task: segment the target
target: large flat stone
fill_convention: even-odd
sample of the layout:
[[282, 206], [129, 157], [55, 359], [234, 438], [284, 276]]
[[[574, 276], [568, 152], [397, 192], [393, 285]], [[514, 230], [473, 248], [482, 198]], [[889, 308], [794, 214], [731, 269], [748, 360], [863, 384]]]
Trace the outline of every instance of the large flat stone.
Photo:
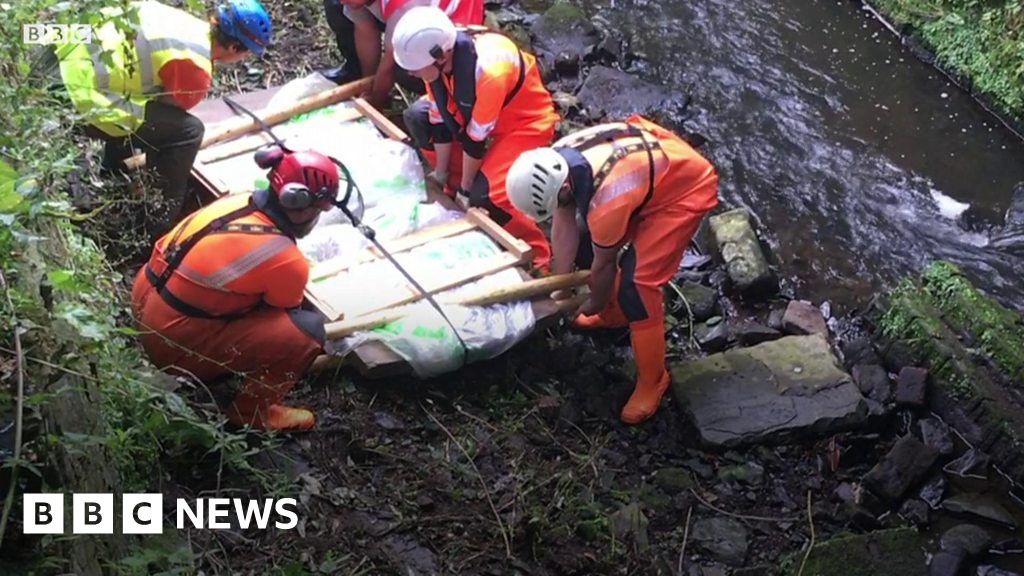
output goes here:
[[751, 222], [751, 215], [745, 208], [740, 208], [710, 217], [709, 222], [716, 244], [726, 265], [729, 276], [736, 288], [748, 296], [762, 295], [777, 291], [777, 282], [769, 266]]
[[673, 112], [681, 108], [685, 99], [656, 84], [648, 82], [620, 70], [603, 66], [592, 66], [577, 95], [580, 101], [589, 111], [592, 119], [604, 118], [610, 121], [620, 121], [632, 114], [657, 117], [663, 113], [671, 116]]
[[680, 404], [695, 423], [702, 443], [707, 446], [728, 446], [775, 441], [799, 434], [827, 434], [861, 424], [868, 416], [868, 406], [850, 376], [843, 371], [824, 337], [820, 335], [787, 337], [748, 348], [734, 349], [692, 362], [671, 365], [673, 391]]

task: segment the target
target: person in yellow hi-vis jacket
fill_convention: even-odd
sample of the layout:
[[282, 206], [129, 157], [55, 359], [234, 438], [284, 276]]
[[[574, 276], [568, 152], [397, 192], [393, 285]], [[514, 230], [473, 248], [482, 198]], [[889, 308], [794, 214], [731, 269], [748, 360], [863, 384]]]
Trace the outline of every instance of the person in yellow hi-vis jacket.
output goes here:
[[138, 16], [133, 35], [120, 28], [111, 20], [94, 30], [92, 43], [69, 43], [57, 46], [49, 60], [50, 67], [59, 66], [60, 79], [72, 103], [88, 125], [87, 134], [107, 141], [102, 167], [107, 172], [125, 171], [125, 161], [138, 147], [147, 153], [147, 164], [155, 168], [165, 202], [158, 226], [166, 229], [177, 220], [184, 205], [189, 173], [203, 137], [204, 123], [186, 111], [203, 100], [211, 87], [213, 63], [233, 63], [252, 55], [260, 56], [271, 41], [272, 27], [268, 14], [258, 0], [228, 0], [209, 21], [152, 0], [130, 2], [130, 10]]

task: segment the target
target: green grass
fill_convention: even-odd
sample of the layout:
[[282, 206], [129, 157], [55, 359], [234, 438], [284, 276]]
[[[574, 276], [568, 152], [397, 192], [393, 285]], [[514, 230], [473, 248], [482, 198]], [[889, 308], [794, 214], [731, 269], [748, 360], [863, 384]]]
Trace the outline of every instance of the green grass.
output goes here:
[[874, 5], [899, 25], [910, 24], [936, 55], [940, 63], [952, 71], [970, 80], [976, 91], [985, 94], [1005, 112], [1019, 120], [1024, 118], [1024, 4], [1017, 0], [871, 0]]

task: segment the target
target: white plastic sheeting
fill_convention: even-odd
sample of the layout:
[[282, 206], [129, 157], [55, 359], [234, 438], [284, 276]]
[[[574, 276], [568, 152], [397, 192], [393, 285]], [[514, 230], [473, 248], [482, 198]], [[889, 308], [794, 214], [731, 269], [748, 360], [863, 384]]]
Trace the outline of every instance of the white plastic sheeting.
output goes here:
[[[366, 210], [360, 216], [386, 247], [388, 241], [435, 224], [463, 217], [461, 213], [449, 211], [439, 205], [422, 203], [426, 198], [423, 169], [413, 148], [385, 137], [368, 120], [344, 121], [338, 112], [352, 104], [342, 103], [295, 118], [287, 124], [288, 145], [294, 149], [313, 149], [333, 156], [347, 165], [362, 192]], [[461, 368], [463, 363], [491, 358], [503, 353], [531, 332], [536, 322], [529, 302], [477, 307], [442, 305], [466, 346], [466, 351], [444, 318], [426, 300], [407, 306], [408, 313], [401, 321], [327, 345], [328, 353], [345, 354], [368, 339], [380, 340], [409, 363], [420, 377], [431, 377]], [[404, 268], [423, 284], [486, 260], [501, 250], [485, 235], [476, 231], [440, 240], [395, 256]], [[348, 319], [373, 310], [390, 297], [408, 293], [408, 282], [385, 258], [353, 267], [348, 274], [321, 280], [331, 294], [347, 304], [342, 308]], [[351, 224], [338, 209], [323, 214], [315, 229], [299, 242], [299, 247], [310, 262], [343, 261], [346, 255], [360, 253], [371, 245]], [[453, 299], [450, 295], [512, 284], [520, 280], [519, 271], [511, 269], [434, 296], [440, 302]], [[348, 206], [359, 215], [359, 201], [353, 196]], [[289, 88], [284, 90], [302, 91], [303, 87]]]

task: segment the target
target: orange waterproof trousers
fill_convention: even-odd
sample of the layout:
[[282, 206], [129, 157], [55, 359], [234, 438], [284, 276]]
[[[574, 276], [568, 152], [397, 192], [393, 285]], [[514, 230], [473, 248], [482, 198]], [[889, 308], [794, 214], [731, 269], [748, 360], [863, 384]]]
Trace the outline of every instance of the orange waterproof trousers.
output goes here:
[[207, 383], [223, 376], [240, 373], [245, 374], [245, 379], [235, 399], [235, 407], [242, 413], [258, 419], [268, 406], [276, 404], [290, 391], [322, 350], [322, 344], [304, 328], [312, 318], [304, 318], [313, 312], [275, 308], [259, 309], [231, 319], [207, 319], [186, 316], [168, 305], [147, 280], [143, 268], [135, 279], [132, 296], [133, 310], [142, 333], [140, 339], [151, 361], [159, 368], [191, 375]]
[[[551, 249], [545, 234], [532, 219], [515, 209], [507, 195], [506, 178], [510, 167], [523, 151], [550, 145], [554, 135], [554, 124], [548, 128], [524, 127], [512, 132], [492, 134], [489, 147], [485, 153], [480, 170], [470, 189], [468, 202], [470, 206], [486, 209], [490, 218], [500, 225], [511, 234], [529, 244], [533, 251], [533, 266], [546, 272], [550, 263]], [[449, 169], [448, 188], [453, 190], [461, 184], [463, 151], [456, 140], [453, 144]], [[405, 116], [408, 124], [413, 116], [416, 122], [427, 122], [427, 110], [422, 100], [416, 103]], [[436, 168], [436, 156], [435, 151], [423, 148], [422, 152], [432, 168]]]

